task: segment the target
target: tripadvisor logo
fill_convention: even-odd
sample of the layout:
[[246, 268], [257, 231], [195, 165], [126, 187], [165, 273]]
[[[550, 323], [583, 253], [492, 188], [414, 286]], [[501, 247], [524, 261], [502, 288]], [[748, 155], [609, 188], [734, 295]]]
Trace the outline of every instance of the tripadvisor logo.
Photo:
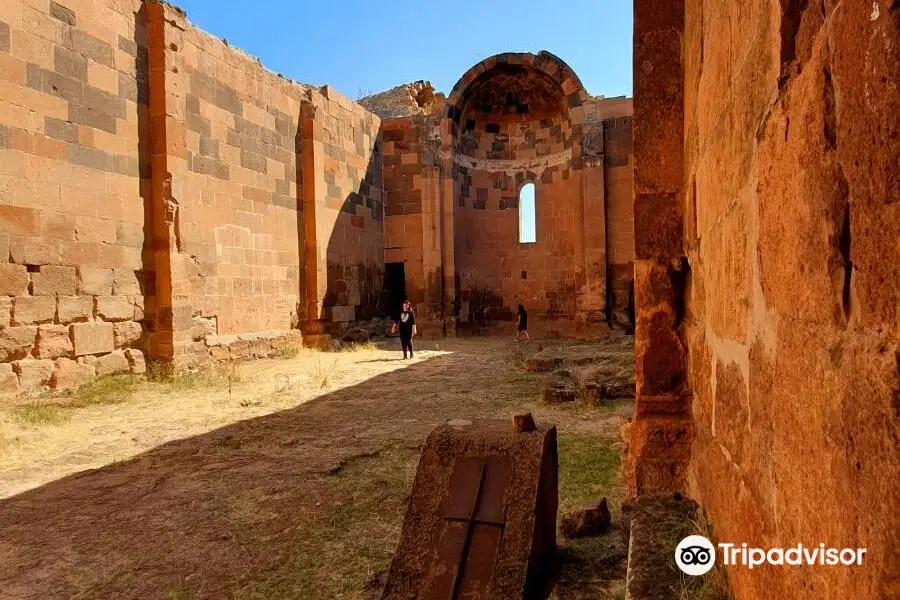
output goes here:
[[707, 538], [697, 535], [685, 537], [678, 545], [675, 552], [675, 560], [680, 570], [686, 574], [694, 576], [699, 576], [704, 574], [711, 570], [715, 563], [715, 549], [713, 545]]
[[[823, 543], [816, 547], [806, 547], [802, 544], [789, 548], [772, 548], [768, 550], [750, 547], [745, 543], [738, 546], [731, 543], [718, 543], [722, 564], [727, 566], [738, 565], [751, 569], [765, 564], [783, 566], [815, 565], [828, 566], [845, 565], [843, 566], [862, 565], [864, 556], [867, 550], [863, 548], [826, 548]], [[680, 570], [686, 574], [699, 577], [711, 570], [715, 563], [716, 550], [712, 542], [703, 536], [693, 535], [685, 538], [679, 543], [675, 551], [675, 561]]]

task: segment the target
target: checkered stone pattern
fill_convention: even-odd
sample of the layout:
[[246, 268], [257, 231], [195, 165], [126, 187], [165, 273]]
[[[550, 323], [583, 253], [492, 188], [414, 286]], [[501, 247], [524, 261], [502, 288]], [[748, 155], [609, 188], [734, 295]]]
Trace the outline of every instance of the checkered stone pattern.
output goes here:
[[143, 356], [137, 348], [128, 352], [140, 357], [139, 366], [125, 355], [127, 348], [142, 346], [145, 293], [153, 288], [153, 273], [146, 271], [142, 261], [144, 238], [144, 192], [149, 166], [141, 159], [139, 134], [146, 103], [146, 29], [134, 20], [140, 1], [70, 0], [27, 2], [15, 0], [0, 3], [0, 258], [0, 395], [74, 386], [102, 373], [143, 368]]
[[307, 202], [314, 202], [314, 209], [307, 214], [307, 233], [314, 232], [317, 252], [307, 271], [307, 279], [316, 281], [307, 294], [314, 304], [306, 318], [328, 324], [370, 319], [380, 315], [382, 310], [381, 292], [383, 275], [385, 194], [382, 170], [383, 142], [380, 138], [380, 119], [328, 86], [307, 94], [306, 111], [315, 118], [303, 124], [312, 130], [302, 136], [304, 164], [316, 165], [314, 173], [304, 180]]
[[190, 327], [190, 318], [200, 318], [216, 324], [210, 336], [288, 330], [297, 323], [301, 284], [303, 219], [299, 191], [300, 169], [298, 160], [300, 105], [306, 89], [262, 68], [254, 58], [191, 26], [175, 8], [165, 6], [165, 51], [167, 103], [181, 119], [166, 119], [167, 169], [171, 176], [172, 200], [177, 203], [177, 215], [174, 219], [175, 244], [170, 257], [177, 326], [174, 336], [177, 352], [202, 359], [210, 352], [204, 338]]

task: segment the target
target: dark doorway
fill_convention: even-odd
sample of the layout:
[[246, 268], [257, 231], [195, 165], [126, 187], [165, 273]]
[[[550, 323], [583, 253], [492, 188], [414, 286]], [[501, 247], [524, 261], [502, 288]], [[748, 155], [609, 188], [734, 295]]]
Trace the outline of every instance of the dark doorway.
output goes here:
[[397, 320], [399, 319], [403, 301], [406, 299], [405, 272], [405, 267], [403, 262], [385, 264], [385, 277], [384, 288], [387, 295], [388, 307], [387, 305], [388, 313], [392, 319]]

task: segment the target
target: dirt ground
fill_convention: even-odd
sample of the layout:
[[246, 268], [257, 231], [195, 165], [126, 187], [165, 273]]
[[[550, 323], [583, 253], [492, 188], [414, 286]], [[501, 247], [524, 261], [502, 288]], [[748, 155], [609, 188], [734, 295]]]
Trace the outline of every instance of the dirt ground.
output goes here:
[[[602, 407], [542, 405], [539, 392], [547, 374], [528, 374], [520, 366], [527, 356], [556, 341], [516, 344], [507, 339], [474, 338], [423, 343], [414, 361], [403, 361], [393, 344], [334, 353], [302, 351], [294, 358], [251, 362], [215, 376], [198, 376], [179, 385], [161, 382], [120, 382], [70, 405], [46, 398], [40, 405], [0, 407], [0, 598], [5, 599], [345, 599], [376, 598], [396, 543], [422, 443], [433, 427], [450, 418], [507, 418], [515, 412], [530, 410], [539, 422], [556, 422], [560, 435], [560, 511], [567, 511], [603, 496], [620, 499], [618, 427], [631, 402]], [[621, 598], [624, 550], [618, 531], [597, 539], [561, 543], [561, 565], [555, 598]], [[624, 363], [634, 360], [628, 339], [602, 343], [615, 348]]]

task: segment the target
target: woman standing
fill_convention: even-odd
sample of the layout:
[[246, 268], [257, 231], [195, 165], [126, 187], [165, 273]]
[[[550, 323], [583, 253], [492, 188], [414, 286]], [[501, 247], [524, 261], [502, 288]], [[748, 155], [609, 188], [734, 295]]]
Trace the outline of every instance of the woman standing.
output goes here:
[[410, 301], [404, 300], [402, 307], [402, 311], [399, 317], [399, 320], [394, 323], [391, 334], [396, 333], [399, 327], [400, 336], [403, 352], [403, 358], [407, 360], [407, 351], [411, 360], [413, 357], [412, 338], [417, 334], [417, 329], [415, 321], [415, 313], [411, 308]]
[[527, 312], [525, 311], [524, 306], [520, 303], [518, 307], [517, 333], [515, 339], [517, 342], [523, 334], [526, 341], [530, 341], [530, 338], [527, 330], [528, 326], [527, 322], [528, 318]]

